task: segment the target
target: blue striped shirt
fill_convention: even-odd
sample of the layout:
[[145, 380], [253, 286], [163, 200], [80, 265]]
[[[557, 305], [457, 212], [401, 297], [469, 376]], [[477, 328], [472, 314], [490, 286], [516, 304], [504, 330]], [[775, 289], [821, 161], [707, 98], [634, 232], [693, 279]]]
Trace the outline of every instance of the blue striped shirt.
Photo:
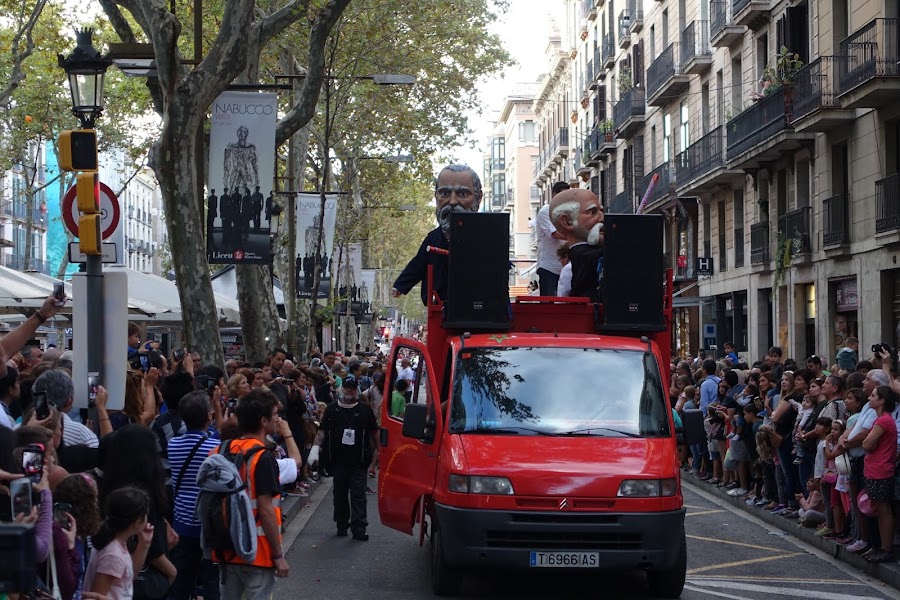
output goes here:
[[173, 487], [178, 484], [178, 476], [189, 454], [201, 439], [205, 440], [195, 454], [186, 470], [174, 502], [174, 522], [173, 527], [178, 534], [196, 538], [200, 538], [200, 524], [195, 517], [195, 512], [198, 495], [200, 490], [196, 483], [197, 475], [201, 464], [211, 451], [217, 448], [220, 442], [216, 439], [208, 438], [206, 432], [190, 431], [183, 435], [172, 438], [168, 445], [168, 456], [171, 469]]

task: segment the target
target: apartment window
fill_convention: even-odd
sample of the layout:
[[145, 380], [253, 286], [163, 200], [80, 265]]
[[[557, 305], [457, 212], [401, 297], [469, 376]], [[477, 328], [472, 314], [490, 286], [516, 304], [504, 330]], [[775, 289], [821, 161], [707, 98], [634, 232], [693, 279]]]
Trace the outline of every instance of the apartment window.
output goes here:
[[671, 115], [667, 114], [664, 116], [663, 131], [663, 163], [668, 163], [670, 159], [671, 128]]
[[680, 116], [681, 120], [680, 131], [680, 150], [683, 151], [690, 145], [690, 138], [687, 101], [685, 100], [681, 102], [680, 109]]
[[492, 195], [492, 204], [493, 208], [502, 208], [506, 199], [506, 187], [505, 176], [502, 174], [496, 174], [493, 176]]
[[650, 142], [651, 149], [651, 164], [654, 168], [657, 163], [657, 133], [656, 126], [651, 126], [651, 144]]
[[718, 70], [716, 74], [716, 123], [718, 128], [725, 124], [725, 102], [724, 79], [723, 70]]
[[649, 60], [652, 62], [655, 58], [655, 39], [656, 35], [655, 28], [655, 24], [650, 27], [648, 47]]
[[810, 163], [808, 159], [804, 159], [796, 162], [796, 186], [797, 208], [806, 207], [810, 206]]
[[742, 63], [739, 57], [732, 60], [731, 65], [731, 109], [732, 117], [736, 116], [743, 108], [742, 91], [743, 82], [742, 79]]
[[668, 47], [669, 43], [669, 35], [668, 24], [669, 16], [668, 9], [665, 9], [662, 14], [662, 44], [661, 49], [664, 50]]
[[761, 79], [768, 65], [768, 35], [764, 34], [757, 39], [757, 46], [756, 51], [757, 55], [756, 76], [757, 80]]
[[703, 83], [701, 90], [701, 118], [700, 120], [702, 135], [705, 135], [709, 132], [711, 119], [710, 108], [710, 91], [708, 83]]
[[734, 227], [735, 267], [738, 268], [744, 266], [744, 200], [743, 189], [736, 189], [733, 191], [734, 207]]
[[726, 201], [719, 201], [717, 205], [718, 221], [718, 234], [719, 266], [719, 272], [725, 272], [727, 267], [726, 229]]
[[505, 139], [501, 137], [493, 138], [491, 155], [492, 161], [492, 169], [497, 170], [501, 170], [505, 169]]

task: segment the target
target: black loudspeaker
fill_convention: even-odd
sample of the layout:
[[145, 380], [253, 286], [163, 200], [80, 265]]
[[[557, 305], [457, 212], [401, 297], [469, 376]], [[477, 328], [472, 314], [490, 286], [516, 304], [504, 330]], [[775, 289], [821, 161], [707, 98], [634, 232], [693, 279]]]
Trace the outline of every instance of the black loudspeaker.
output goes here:
[[704, 415], [702, 411], [698, 409], [684, 409], [681, 416], [684, 434], [684, 443], [690, 445], [703, 443], [707, 443], [707, 437], [704, 425]]
[[604, 251], [601, 283], [604, 315], [603, 331], [665, 331], [663, 295], [665, 274], [663, 250], [664, 223], [662, 215], [607, 214], [604, 221]]
[[444, 309], [444, 326], [453, 329], [505, 330], [510, 328], [509, 305], [509, 239], [510, 217], [508, 213], [477, 213], [461, 212], [451, 214], [449, 270], [447, 298]]

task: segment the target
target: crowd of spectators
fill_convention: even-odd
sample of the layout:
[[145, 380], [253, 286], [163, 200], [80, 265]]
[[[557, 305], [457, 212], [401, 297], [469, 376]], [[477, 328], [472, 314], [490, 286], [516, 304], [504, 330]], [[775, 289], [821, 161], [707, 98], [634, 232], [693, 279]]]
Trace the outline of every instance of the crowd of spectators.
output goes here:
[[[43, 350], [31, 339], [39, 325], [57, 312], [56, 300], [50, 297], [39, 311], [0, 341], [0, 536], [28, 530], [30, 546], [19, 555], [33, 558], [36, 576], [17, 590], [15, 582], [0, 581], [12, 598], [30, 596], [66, 600], [161, 599], [184, 600], [197, 596], [218, 600], [224, 567], [203, 557], [196, 506], [199, 492], [197, 476], [201, 462], [225, 440], [241, 440], [263, 431], [266, 452], [277, 466], [277, 496], [306, 497], [319, 478], [304, 461], [323, 411], [345, 378], [355, 378], [366, 402], [379, 409], [383, 376], [378, 355], [361, 350], [346, 355], [314, 352], [304, 361], [278, 349], [262, 364], [228, 361], [225, 372], [215, 365], [202, 365], [199, 356], [182, 350], [165, 357], [154, 342], [141, 342], [139, 333], [130, 327], [127, 378], [123, 410], [114, 410], [106, 389], [100, 384], [93, 409], [73, 409], [72, 353], [50, 348]], [[273, 549], [270, 577], [287, 575], [287, 562]], [[276, 410], [273, 418], [253, 416], [270, 405]], [[247, 599], [258, 597], [252, 587], [243, 590]], [[253, 430], [261, 422], [272, 429]]]
[[780, 347], [772, 347], [764, 358], [749, 365], [740, 359], [731, 343], [725, 345], [725, 358], [717, 360], [702, 355], [692, 361], [673, 361], [669, 397], [684, 422], [688, 416], [703, 419], [703, 439], [681, 447], [682, 468], [704, 483], [727, 490], [728, 495], [742, 498], [746, 504], [795, 521], [876, 563], [896, 561], [893, 549], [898, 534], [894, 517], [895, 501], [899, 500], [896, 462], [898, 454], [900, 415], [897, 355], [889, 347], [878, 345], [868, 359], [859, 360], [858, 340], [850, 338], [832, 360], [812, 354], [802, 365], [784, 357]]

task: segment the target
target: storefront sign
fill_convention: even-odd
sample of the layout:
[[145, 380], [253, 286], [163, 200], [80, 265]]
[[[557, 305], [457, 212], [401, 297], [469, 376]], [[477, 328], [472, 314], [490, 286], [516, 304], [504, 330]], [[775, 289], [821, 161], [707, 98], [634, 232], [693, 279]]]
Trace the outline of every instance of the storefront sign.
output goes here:
[[856, 311], [859, 307], [859, 302], [856, 278], [838, 282], [836, 289], [836, 311], [841, 312]]
[[708, 277], [712, 276], [713, 272], [713, 257], [697, 257], [697, 277]]

